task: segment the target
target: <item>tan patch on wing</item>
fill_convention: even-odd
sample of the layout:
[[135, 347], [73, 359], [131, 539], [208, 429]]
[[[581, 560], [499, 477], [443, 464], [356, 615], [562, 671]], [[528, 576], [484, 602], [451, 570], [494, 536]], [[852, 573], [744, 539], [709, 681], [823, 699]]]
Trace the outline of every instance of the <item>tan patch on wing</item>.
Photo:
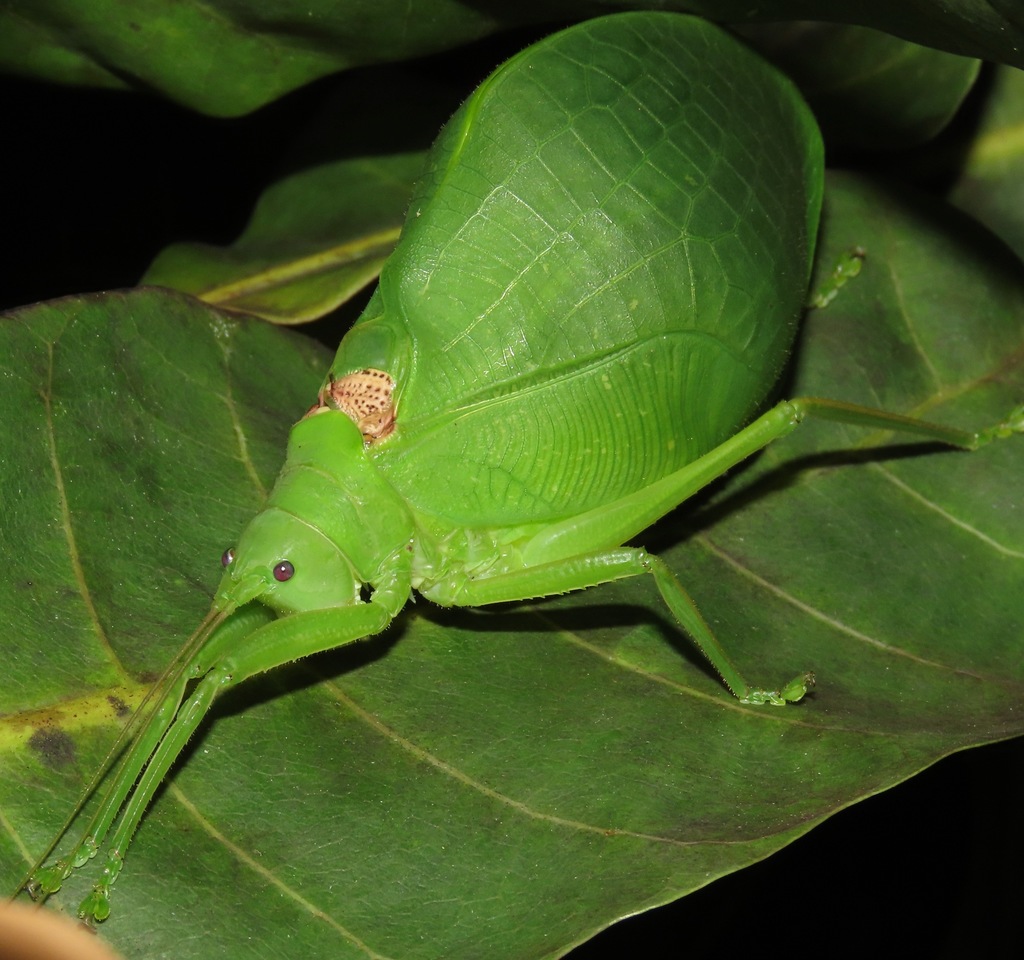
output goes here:
[[395, 380], [387, 372], [367, 368], [337, 379], [330, 377], [329, 382], [319, 393], [317, 403], [307, 411], [306, 417], [328, 410], [337, 410], [346, 414], [359, 428], [366, 442], [371, 443], [385, 438], [393, 431], [395, 422], [395, 409], [392, 395], [395, 387]]

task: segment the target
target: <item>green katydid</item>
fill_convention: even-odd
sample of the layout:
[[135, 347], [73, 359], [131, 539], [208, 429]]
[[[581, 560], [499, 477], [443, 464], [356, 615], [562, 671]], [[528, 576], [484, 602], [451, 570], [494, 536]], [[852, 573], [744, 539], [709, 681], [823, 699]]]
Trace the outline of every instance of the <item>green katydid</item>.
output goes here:
[[34, 874], [29, 886], [45, 897], [105, 846], [103, 876], [80, 910], [88, 919], [104, 920], [127, 847], [155, 791], [220, 692], [257, 673], [383, 631], [415, 592], [444, 605], [479, 605], [549, 595], [651, 573], [669, 609], [739, 699], [780, 705], [802, 699], [813, 679], [806, 672], [777, 687], [751, 685], [734, 666], [667, 565], [641, 549], [622, 546], [674, 507], [813, 413], [857, 424], [903, 430], [969, 449], [1024, 427], [1024, 413], [977, 435], [823, 399], [785, 401], [745, 425], [764, 403], [788, 354], [806, 291], [822, 192], [822, 146], [808, 110], [786, 80], [720, 30], [696, 19], [669, 14], [628, 14], [587, 22], [535, 45], [491, 75], [451, 121], [438, 141], [401, 238], [367, 310], [342, 343], [319, 399], [291, 432], [287, 461], [265, 508], [224, 556], [225, 571], [211, 610], [141, 713], [86, 837], [67, 857]]

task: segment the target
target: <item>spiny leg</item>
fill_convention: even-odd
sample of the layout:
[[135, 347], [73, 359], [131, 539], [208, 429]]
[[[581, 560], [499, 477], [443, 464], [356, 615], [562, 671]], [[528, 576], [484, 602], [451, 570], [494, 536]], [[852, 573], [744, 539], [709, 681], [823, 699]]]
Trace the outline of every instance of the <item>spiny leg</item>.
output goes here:
[[1024, 405], [1014, 408], [1007, 417], [998, 423], [975, 432], [964, 430], [911, 417], [838, 401], [814, 397], [802, 397], [787, 402], [799, 410], [801, 420], [808, 416], [859, 426], [872, 427], [904, 433], [908, 433], [971, 451], [975, 451], [996, 440], [1006, 439], [1015, 434], [1024, 433]]
[[597, 547], [611, 548], [631, 540], [669, 512], [763, 448], [791, 433], [808, 417], [912, 434], [960, 448], [973, 451], [991, 442], [1024, 432], [1024, 405], [1015, 408], [1003, 421], [975, 433], [871, 408], [819, 398], [805, 397], [781, 402], [715, 448], [671, 474], [619, 500], [549, 526], [532, 538], [523, 549], [522, 558], [525, 567], [593, 551]]
[[26, 885], [34, 899], [43, 899], [59, 890], [72, 871], [88, 862], [97, 852], [107, 832], [146, 763], [174, 719], [186, 687], [186, 678], [181, 677], [168, 692], [129, 747], [128, 752], [115, 769], [112, 783], [79, 843], [69, 856], [60, 858], [50, 866], [34, 871]]
[[[266, 608], [251, 606], [226, 620], [227, 612], [212, 610], [125, 727], [97, 776], [87, 787], [67, 822], [55, 839], [54, 844], [66, 833], [74, 819], [108, 773], [126, 741], [129, 747], [114, 768], [109, 786], [82, 837], [71, 854], [44, 868], [38, 862], [24, 885], [34, 899], [43, 899], [58, 891], [71, 872], [94, 857], [151, 755], [156, 751], [177, 713], [189, 681], [198, 675], [197, 657], [217, 650], [219, 646], [236, 644], [240, 638], [273, 615]], [[41, 860], [48, 858], [53, 846], [43, 853]], [[147, 706], [152, 700], [157, 703], [147, 714]]]

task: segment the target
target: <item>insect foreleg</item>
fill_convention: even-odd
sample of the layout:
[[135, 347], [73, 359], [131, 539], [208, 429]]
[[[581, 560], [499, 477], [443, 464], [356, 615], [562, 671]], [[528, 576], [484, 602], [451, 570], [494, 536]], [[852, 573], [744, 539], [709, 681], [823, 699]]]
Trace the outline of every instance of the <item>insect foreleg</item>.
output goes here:
[[166, 692], [139, 735], [132, 743], [117, 768], [111, 785], [84, 836], [71, 854], [58, 860], [50, 866], [34, 872], [26, 885], [32, 896], [37, 899], [43, 899], [59, 890], [73, 870], [83, 865], [99, 851], [99, 847], [146, 763], [174, 719], [185, 690], [186, 678], [182, 675]]
[[199, 675], [197, 663], [219, 645], [233, 646], [273, 615], [256, 604], [225, 619], [225, 614], [213, 610], [147, 697], [122, 732], [97, 776], [87, 787], [66, 824], [55, 838], [54, 845], [60, 840], [117, 760], [109, 785], [83, 836], [71, 854], [40, 870], [41, 862], [50, 855], [52, 847], [45, 851], [24, 885], [35, 899], [43, 899], [58, 891], [71, 872], [95, 856], [144, 767], [172, 723], [183, 699], [187, 683]]
[[[410, 593], [411, 554], [404, 547], [386, 560], [379, 572], [379, 585], [368, 601], [294, 614], [267, 622], [272, 610], [255, 601], [236, 609], [232, 595], [218, 593], [213, 613], [207, 619], [208, 629], [200, 629], [156, 690], [156, 708], [142, 719], [128, 750], [113, 773], [112, 783], [86, 834], [72, 855], [33, 875], [29, 885], [34, 894], [45, 896], [58, 890], [71, 871], [94, 857], [116, 817], [120, 817], [107, 844], [102, 879], [80, 905], [79, 916], [91, 920], [104, 920], [110, 913], [110, 890], [121, 869], [125, 852], [148, 806], [167, 773], [221, 692], [252, 676], [308, 655], [356, 641], [383, 630], [407, 601]], [[195, 688], [186, 696], [187, 685], [195, 680]]]

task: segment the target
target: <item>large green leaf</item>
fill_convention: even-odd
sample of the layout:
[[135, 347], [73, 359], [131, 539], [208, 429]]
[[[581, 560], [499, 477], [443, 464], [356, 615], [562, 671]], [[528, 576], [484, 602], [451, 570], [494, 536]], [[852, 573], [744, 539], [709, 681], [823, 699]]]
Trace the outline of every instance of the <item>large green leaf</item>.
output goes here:
[[[129, 957], [233, 955], [551, 957], [618, 917], [672, 899], [776, 850], [833, 812], [904, 779], [952, 750], [1021, 733], [1020, 581], [1024, 562], [1024, 520], [1018, 508], [1024, 441], [1017, 437], [971, 455], [906, 444], [887, 450], [851, 428], [815, 424], [774, 447], [694, 512], [681, 510], [642, 539], [670, 560], [748, 675], [774, 677], [814, 668], [821, 685], [802, 706], [780, 709], [743, 707], [731, 699], [669, 622], [649, 582], [622, 583], [545, 603], [489, 612], [410, 608], [384, 637], [251, 680], [222, 701], [139, 830], [102, 933]], [[13, 313], [0, 325], [5, 446], [0, 492], [4, 677], [0, 726], [0, 869], [10, 888], [53, 833], [115, 734], [125, 705], [134, 703], [204, 610], [219, 573], [217, 555], [260, 501], [280, 461], [287, 424], [311, 399], [321, 368], [302, 341], [161, 291], [62, 300]], [[823, 270], [855, 244], [868, 251], [861, 274], [825, 309], [811, 313], [790, 391], [837, 396], [968, 425], [992, 422], [1024, 396], [1024, 287], [1018, 261], [961, 218], [843, 179], [828, 196]], [[74, 905], [88, 881], [77, 877], [54, 902]]]
[[612, 9], [658, 7], [696, 13], [724, 22], [814, 19], [873, 26], [918, 42], [968, 55], [1024, 66], [1024, 15], [1019, 0], [954, 0], [938, 5], [923, 5], [917, 0], [867, 0], [839, 5], [827, 0], [777, 0], [754, 5], [739, 0], [677, 0], [673, 2], [580, 0], [515, 5], [493, 0], [386, 0], [340, 4], [330, 0], [210, 0], [167, 3], [162, 0], [144, 0], [127, 7], [118, 0], [95, 0], [85, 5], [56, 0], [9, 0], [0, 12], [0, 62], [9, 71], [70, 83], [158, 90], [177, 101], [211, 114], [232, 115], [246, 112], [320, 76], [362, 64], [398, 60], [444, 50], [514, 25], [579, 19]]

